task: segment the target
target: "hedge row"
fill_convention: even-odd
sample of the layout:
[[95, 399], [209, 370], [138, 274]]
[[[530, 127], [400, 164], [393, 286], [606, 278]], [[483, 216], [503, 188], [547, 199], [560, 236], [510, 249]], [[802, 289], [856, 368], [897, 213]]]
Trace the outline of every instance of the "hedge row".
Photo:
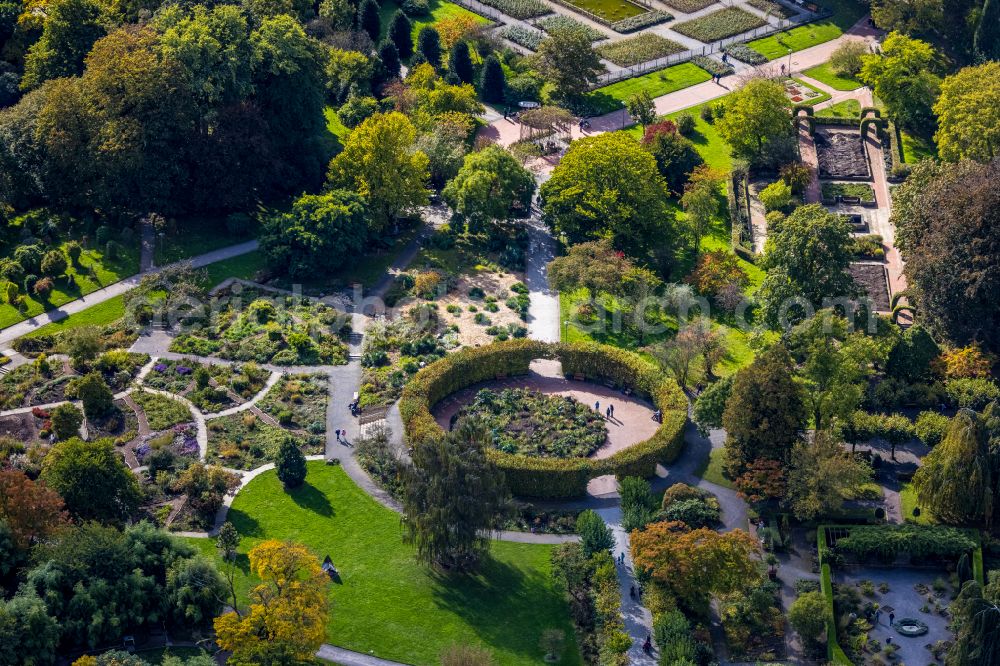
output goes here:
[[526, 374], [531, 361], [540, 358], [554, 358], [561, 361], [564, 373], [607, 382], [618, 388], [627, 388], [639, 395], [649, 397], [663, 415], [662, 423], [653, 436], [605, 459], [573, 458], [558, 459], [515, 455], [493, 450], [488, 453], [496, 465], [505, 472], [510, 490], [517, 495], [545, 498], [562, 498], [584, 494], [589, 479], [610, 473], [619, 476], [652, 476], [658, 463], [668, 464], [677, 459], [683, 448], [683, 435], [687, 417], [687, 400], [675, 382], [666, 378], [659, 370], [635, 354], [612, 347], [594, 344], [569, 345], [544, 343], [530, 340], [514, 340], [456, 352], [422, 369], [404, 389], [399, 405], [406, 439], [409, 445], [414, 446], [444, 434], [429, 411], [437, 402], [455, 392], [471, 385], [504, 376]]

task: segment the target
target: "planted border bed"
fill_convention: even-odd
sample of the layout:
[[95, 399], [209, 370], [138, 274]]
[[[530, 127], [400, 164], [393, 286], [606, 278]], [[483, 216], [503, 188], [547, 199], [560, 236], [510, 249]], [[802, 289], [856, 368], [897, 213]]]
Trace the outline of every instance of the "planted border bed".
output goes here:
[[737, 7], [727, 7], [695, 19], [672, 26], [672, 30], [684, 35], [703, 42], [709, 43], [749, 31], [767, 24], [764, 20], [758, 16]]
[[445, 397], [477, 383], [509, 376], [527, 374], [532, 359], [559, 359], [565, 375], [601, 381], [649, 398], [662, 413], [662, 423], [653, 436], [605, 459], [595, 460], [580, 457], [557, 459], [513, 455], [494, 450], [488, 452], [492, 460], [504, 471], [511, 490], [515, 495], [549, 498], [573, 497], [583, 494], [590, 479], [607, 474], [652, 477], [658, 463], [668, 464], [678, 457], [683, 447], [683, 431], [687, 418], [686, 399], [677, 384], [636, 354], [612, 347], [594, 344], [551, 344], [529, 340], [517, 340], [475, 348], [464, 349], [430, 365], [419, 372], [404, 390], [399, 405], [406, 441], [413, 447], [444, 434], [430, 410]]
[[637, 64], [664, 57], [684, 51], [685, 47], [681, 44], [652, 33], [643, 33], [633, 37], [602, 45], [595, 49], [600, 56], [621, 67], [629, 67]]
[[537, 20], [534, 23], [537, 27], [547, 32], [555, 30], [564, 29], [579, 30], [593, 42], [608, 37], [602, 32], [571, 17], [561, 14], [554, 14]]

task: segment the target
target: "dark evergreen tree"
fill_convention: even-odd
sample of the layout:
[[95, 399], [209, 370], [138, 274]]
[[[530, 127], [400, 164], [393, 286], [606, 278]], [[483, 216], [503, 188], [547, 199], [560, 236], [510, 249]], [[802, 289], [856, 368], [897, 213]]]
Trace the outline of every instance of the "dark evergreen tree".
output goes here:
[[396, 47], [400, 58], [405, 59], [409, 58], [414, 52], [412, 36], [412, 25], [409, 19], [402, 11], [397, 10], [391, 20], [388, 31], [388, 37]]
[[400, 55], [394, 43], [387, 38], [379, 46], [377, 52], [381, 65], [381, 76], [382, 80], [386, 81], [400, 77]]
[[474, 76], [474, 70], [470, 54], [470, 50], [467, 42], [463, 41], [458, 41], [452, 48], [449, 57], [449, 70], [455, 74], [463, 83], [472, 83]]
[[368, 34], [373, 41], [378, 40], [381, 29], [381, 25], [379, 15], [379, 6], [376, 0], [364, 0], [360, 6], [357, 14], [358, 28]]
[[433, 27], [425, 26], [418, 32], [417, 45], [417, 50], [427, 59], [425, 60], [436, 68], [440, 66], [441, 60], [441, 52], [440, 35]]
[[488, 102], [495, 103], [500, 103], [504, 101], [506, 81], [502, 66], [497, 58], [492, 53], [485, 58], [480, 80], [480, 87], [483, 99]]
[[306, 459], [293, 438], [287, 436], [281, 443], [275, 459], [275, 466], [277, 475], [287, 490], [299, 487], [304, 483], [306, 476]]

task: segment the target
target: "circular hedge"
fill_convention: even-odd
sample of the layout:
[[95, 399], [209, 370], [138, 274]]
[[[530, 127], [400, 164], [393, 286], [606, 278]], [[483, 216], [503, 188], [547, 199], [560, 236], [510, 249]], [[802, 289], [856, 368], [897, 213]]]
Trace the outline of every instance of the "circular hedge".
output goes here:
[[598, 460], [579, 457], [557, 459], [508, 454], [497, 450], [487, 451], [493, 462], [504, 471], [511, 491], [516, 495], [544, 498], [562, 498], [584, 494], [590, 478], [607, 475], [653, 477], [657, 463], [669, 464], [677, 459], [683, 447], [688, 403], [680, 388], [657, 368], [634, 353], [603, 345], [550, 343], [521, 339], [461, 350], [431, 364], [417, 373], [404, 389], [399, 405], [407, 443], [414, 447], [425, 441], [443, 436], [444, 432], [431, 414], [431, 409], [441, 400], [455, 392], [478, 383], [506, 377], [527, 374], [532, 359], [558, 359], [566, 375], [608, 382], [617, 388], [629, 388], [635, 395], [648, 397], [662, 413], [662, 423], [653, 436], [607, 458]]

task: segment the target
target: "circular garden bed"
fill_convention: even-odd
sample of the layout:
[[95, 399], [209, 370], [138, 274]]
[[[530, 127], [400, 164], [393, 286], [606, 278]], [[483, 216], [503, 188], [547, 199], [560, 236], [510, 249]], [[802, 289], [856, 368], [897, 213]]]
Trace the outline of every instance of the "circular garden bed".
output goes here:
[[452, 417], [454, 422], [472, 416], [480, 418], [492, 432], [495, 448], [506, 453], [552, 458], [588, 457], [604, 444], [607, 438], [607, 429], [601, 416], [591, 408], [568, 396], [548, 395], [534, 390], [516, 388], [500, 390], [481, 389], [472, 402], [464, 406]]
[[901, 618], [892, 625], [902, 636], [914, 637], [927, 634], [929, 630], [928, 625], [919, 619], [911, 618]]
[[481, 382], [529, 373], [529, 364], [536, 359], [560, 360], [565, 376], [604, 382], [650, 400], [662, 414], [662, 422], [652, 437], [600, 460], [579, 456], [557, 458], [526, 455], [521, 452], [489, 451], [490, 458], [504, 471], [511, 490], [516, 495], [546, 498], [569, 497], [584, 494], [589, 479], [607, 474], [648, 477], [654, 475], [657, 463], [668, 464], [677, 459], [683, 446], [683, 432], [687, 417], [687, 401], [676, 383], [638, 355], [612, 347], [594, 344], [552, 344], [529, 340], [514, 340], [456, 352], [422, 369], [405, 388], [399, 404], [406, 440], [411, 447], [444, 434], [430, 410], [440, 401], [453, 393]]

